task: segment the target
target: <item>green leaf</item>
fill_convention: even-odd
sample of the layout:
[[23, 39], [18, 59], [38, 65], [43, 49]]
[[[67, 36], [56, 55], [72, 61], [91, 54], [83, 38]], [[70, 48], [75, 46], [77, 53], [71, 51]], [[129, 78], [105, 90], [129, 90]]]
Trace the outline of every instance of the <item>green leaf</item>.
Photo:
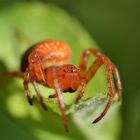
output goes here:
[[[55, 91], [51, 89], [45, 88], [40, 85], [39, 87], [45, 102], [50, 109], [46, 112], [39, 106], [37, 101], [34, 100], [34, 106], [29, 106], [26, 100], [22, 84], [23, 80], [15, 78], [4, 79], [0, 81], [0, 106], [1, 104], [0, 113], [1, 111], [0, 120], [0, 139], [18, 139], [18, 137], [21, 139], [56, 140], [74, 140], [78, 139], [85, 140], [91, 140], [114, 139], [118, 136], [119, 132], [120, 123], [118, 111], [119, 105], [115, 102], [113, 106], [102, 121], [96, 125], [92, 125], [91, 123], [99, 114], [104, 108], [107, 98], [106, 94], [108, 93], [107, 85], [104, 66], [102, 66], [90, 83], [86, 86], [85, 94], [80, 103], [75, 104], [75, 98], [77, 93], [70, 94], [70, 93], [63, 94], [65, 103], [67, 106], [66, 112], [69, 113], [68, 119], [70, 130], [68, 134], [64, 131], [62, 122], [59, 113], [56, 100], [46, 98]], [[62, 40], [71, 46], [73, 53], [71, 63], [78, 67], [79, 61], [83, 51], [87, 48], [91, 47], [98, 48], [97, 44], [91, 39], [89, 35], [75, 19], [54, 5], [48, 5], [40, 3], [18, 3], [16, 4], [10, 5], [0, 10], [0, 68], [1, 72], [19, 70], [21, 57], [24, 52], [32, 45], [39, 41], [48, 39], [57, 40]], [[89, 61], [89, 66], [96, 58], [92, 56]], [[35, 92], [30, 85], [30, 92], [35, 96]]]

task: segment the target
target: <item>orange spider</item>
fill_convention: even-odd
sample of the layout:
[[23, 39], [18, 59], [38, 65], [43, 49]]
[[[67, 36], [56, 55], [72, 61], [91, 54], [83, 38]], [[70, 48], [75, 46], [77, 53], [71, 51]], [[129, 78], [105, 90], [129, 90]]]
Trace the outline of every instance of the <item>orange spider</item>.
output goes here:
[[[68, 127], [67, 120], [65, 114], [65, 105], [63, 101], [62, 92], [73, 92], [77, 90], [79, 87], [79, 93], [76, 99], [77, 102], [82, 96], [83, 96], [86, 84], [92, 79], [101, 65], [105, 64], [106, 68], [106, 73], [109, 91], [109, 99], [102, 113], [92, 123], [96, 123], [101, 120], [108, 110], [113, 100], [115, 92], [115, 89], [113, 79], [113, 75], [115, 76], [118, 92], [118, 99], [120, 102], [121, 98], [121, 83], [118, 70], [116, 66], [110, 61], [110, 59], [102, 54], [97, 50], [93, 48], [89, 48], [84, 51], [80, 61], [79, 68], [77, 68], [73, 65], [71, 64], [67, 64], [67, 63], [71, 56], [71, 49], [68, 45], [63, 42], [57, 41], [43, 41], [36, 44], [26, 51], [22, 58], [21, 65], [21, 72], [8, 72], [8, 75], [11, 76], [16, 77], [20, 77], [24, 79], [24, 84], [23, 82], [25, 92], [28, 100], [31, 105], [32, 105], [32, 98], [29, 92], [28, 87], [28, 83], [31, 82], [35, 90], [40, 104], [45, 110], [47, 109], [45, 104], [43, 101], [41, 94], [37, 85], [37, 83], [38, 83], [44, 86], [55, 89], [55, 94], [48, 97], [51, 98], [57, 98], [58, 104], [58, 106], [60, 109], [64, 125], [65, 130], [68, 131]], [[97, 57], [96, 58], [96, 59], [89, 68], [87, 71], [87, 63], [88, 59], [91, 54]]]

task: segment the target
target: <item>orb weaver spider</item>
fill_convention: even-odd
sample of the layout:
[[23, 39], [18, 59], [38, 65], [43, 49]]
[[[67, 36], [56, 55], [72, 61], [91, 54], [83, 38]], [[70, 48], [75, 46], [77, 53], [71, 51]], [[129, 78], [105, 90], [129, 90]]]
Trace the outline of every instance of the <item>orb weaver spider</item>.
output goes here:
[[[49, 98], [57, 98], [58, 104], [61, 114], [65, 130], [68, 131], [68, 127], [67, 120], [65, 114], [65, 105], [63, 101], [62, 92], [73, 92], [79, 89], [79, 93], [76, 99], [76, 101], [80, 100], [84, 93], [85, 87], [94, 76], [100, 67], [104, 64], [105, 64], [106, 70], [106, 74], [109, 91], [109, 98], [107, 103], [104, 109], [100, 115], [92, 123], [96, 123], [102, 119], [107, 112], [110, 107], [114, 97], [115, 93], [115, 88], [113, 79], [113, 75], [115, 77], [117, 89], [118, 91], [118, 101], [122, 100], [121, 99], [121, 91], [122, 93], [121, 83], [118, 70], [116, 66], [111, 62], [109, 58], [102, 54], [96, 49], [92, 48], [89, 48], [84, 51], [80, 60], [79, 68], [77, 68], [73, 65], [71, 64], [67, 64], [67, 63], [70, 58], [72, 53], [71, 49], [68, 45], [63, 42], [51, 40], [49, 41], [43, 41], [38, 43], [34, 45], [26, 51], [22, 58], [21, 65], [21, 71], [19, 72], [8, 72], [8, 75], [15, 77], [19, 77], [23, 78], [24, 82], [23, 82], [25, 93], [27, 97], [29, 103], [32, 105], [32, 98], [28, 89], [28, 84], [30, 81], [34, 88], [39, 102], [42, 107], [46, 110], [47, 108], [44, 102], [38, 87], [37, 84], [38, 83], [46, 87], [55, 89], [55, 93], [54, 95], [50, 95]], [[95, 55], [96, 59], [87, 70], [87, 63], [90, 55]]]

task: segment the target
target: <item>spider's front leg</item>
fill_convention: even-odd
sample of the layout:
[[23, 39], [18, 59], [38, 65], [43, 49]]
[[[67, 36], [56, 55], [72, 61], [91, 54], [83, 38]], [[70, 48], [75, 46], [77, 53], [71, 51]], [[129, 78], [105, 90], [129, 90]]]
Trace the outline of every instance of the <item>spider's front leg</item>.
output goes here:
[[40, 104], [43, 108], [45, 110], [47, 110], [46, 104], [44, 102], [39, 89], [36, 82], [35, 81], [34, 79], [33, 81], [31, 81], [32, 84], [36, 92], [38, 100]]
[[33, 86], [36, 92], [37, 97], [40, 104], [46, 111], [47, 109], [47, 108], [43, 100], [43, 97], [42, 97], [39, 89], [36, 82], [38, 82], [42, 84], [42, 85], [46, 85], [47, 82], [45, 76], [44, 70], [42, 66], [41, 60], [38, 54], [36, 53], [38, 52], [34, 52], [30, 59], [28, 69], [27, 67], [25, 74], [26, 72], [29, 76], [29, 79]]
[[[105, 108], [98, 118], [94, 119], [96, 120], [92, 122], [95, 123], [96, 123], [102, 119], [108, 110], [111, 105], [112, 102], [114, 97], [115, 91], [114, 87], [113, 74], [115, 75], [115, 80], [116, 78], [118, 92], [119, 98], [120, 101], [121, 99], [121, 91], [122, 93], [121, 83], [118, 71], [115, 65], [113, 64], [112, 63], [109, 58], [101, 54], [98, 50], [92, 48], [88, 48], [90, 49], [85, 50], [81, 58], [80, 64], [81, 76], [85, 78], [86, 79], [86, 83], [88, 83], [94, 76], [98, 70], [101, 66], [101, 65], [105, 64], [106, 68], [106, 74], [107, 80], [109, 91], [109, 99], [105, 107]], [[87, 63], [88, 59], [91, 54], [97, 57], [95, 61], [92, 64], [88, 70], [87, 69]]]
[[24, 72], [21, 72], [13, 71], [11, 72], [7, 72], [3, 75], [5, 76], [8, 77], [15, 77], [24, 78]]
[[122, 98], [122, 93], [121, 95], [122, 90], [120, 78], [118, 69], [116, 68], [118, 67], [114, 67], [113, 71], [115, 78], [117, 82], [115, 83], [117, 83], [118, 93], [118, 98], [119, 96], [118, 100], [119, 102]]
[[47, 108], [44, 102], [43, 103], [43, 99], [40, 92], [35, 80], [32, 72], [29, 71], [27, 67], [24, 78], [24, 87], [27, 98], [30, 104], [32, 105], [32, 98], [29, 92], [28, 86], [29, 80], [31, 82], [35, 90], [38, 100], [40, 104], [44, 109], [45, 110], [47, 110]]
[[54, 87], [56, 91], [56, 94], [55, 94], [51, 96], [50, 97], [50, 98], [54, 98], [57, 97], [57, 100], [58, 104], [61, 114], [61, 115], [63, 122], [65, 130], [66, 132], [70, 131], [68, 129], [67, 119], [65, 115], [65, 105], [63, 99], [61, 88], [60, 89], [58, 78], [56, 75], [56, 70], [54, 67], [52, 70], [53, 75]]
[[31, 100], [33, 100], [30, 94], [28, 86], [29, 80], [29, 74], [30, 73], [26, 72], [24, 74], [24, 82], [23, 82], [25, 93], [26, 96], [30, 105], [34, 104], [32, 103], [33, 101]]
[[84, 94], [85, 90], [86, 82], [85, 80], [82, 80], [80, 85], [79, 88], [79, 93], [76, 98], [76, 102], [80, 100]]

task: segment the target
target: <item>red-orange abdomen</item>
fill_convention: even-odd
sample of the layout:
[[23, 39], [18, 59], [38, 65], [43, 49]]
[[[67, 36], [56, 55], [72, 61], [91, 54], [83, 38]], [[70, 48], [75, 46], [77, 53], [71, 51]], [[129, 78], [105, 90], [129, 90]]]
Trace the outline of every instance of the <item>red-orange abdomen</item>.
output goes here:
[[60, 41], [53, 41], [47, 40], [49, 41], [43, 41], [36, 44], [29, 48], [24, 54], [22, 58], [21, 65], [21, 71], [25, 71], [29, 64], [30, 62], [31, 64], [35, 57], [35, 55], [36, 53], [39, 57], [44, 68], [48, 67], [49, 66], [62, 64], [66, 63], [70, 60], [72, 52], [70, 47], [65, 43]]
[[39, 43], [35, 45], [34, 44], [34, 48], [33, 50], [29, 56], [29, 57], [28, 61], [30, 62], [34, 59], [34, 55], [37, 54], [39, 57], [42, 63], [44, 68], [45, 68], [49, 66], [63, 64], [69, 61], [71, 57], [71, 53], [72, 53], [71, 49], [68, 45], [63, 42], [57, 41], [43, 41]]

